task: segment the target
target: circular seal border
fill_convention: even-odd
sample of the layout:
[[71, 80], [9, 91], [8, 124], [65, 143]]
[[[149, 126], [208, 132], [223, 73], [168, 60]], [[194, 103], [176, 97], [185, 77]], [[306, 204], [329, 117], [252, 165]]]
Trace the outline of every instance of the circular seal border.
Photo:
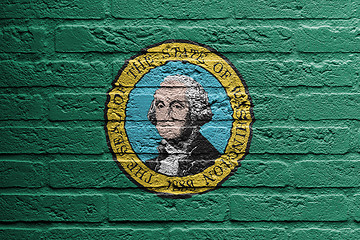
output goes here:
[[[171, 39], [144, 48], [137, 54], [126, 60], [112, 84], [112, 88], [107, 93], [107, 99], [105, 109], [105, 129], [108, 146], [115, 160], [120, 168], [132, 182], [148, 191], [163, 197], [182, 198], [190, 197], [194, 194], [201, 194], [216, 189], [234, 173], [240, 165], [241, 161], [249, 151], [252, 134], [252, 126], [255, 120], [253, 112], [253, 104], [246, 85], [241, 75], [231, 62], [224, 56], [211, 47], [191, 41], [178, 39]], [[233, 120], [230, 137], [224, 152], [219, 158], [215, 160], [215, 164], [197, 174], [183, 177], [169, 176], [156, 172], [146, 166], [139, 158], [132, 148], [125, 129], [126, 109], [130, 93], [138, 81], [152, 69], [165, 64], [170, 61], [185, 61], [200, 66], [209, 72], [220, 82], [229, 98], [233, 112], [232, 116]]]

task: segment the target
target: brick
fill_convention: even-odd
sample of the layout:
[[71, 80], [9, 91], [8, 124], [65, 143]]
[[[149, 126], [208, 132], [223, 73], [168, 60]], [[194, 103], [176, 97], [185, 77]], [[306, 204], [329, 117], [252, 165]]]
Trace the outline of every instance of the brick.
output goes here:
[[359, 28], [353, 28], [341, 27], [335, 28], [327, 26], [315, 27], [306, 26], [302, 26], [295, 34], [296, 44], [296, 49], [301, 52], [360, 52], [360, 40], [359, 36], [360, 32]]
[[239, 71], [245, 80], [247, 85], [250, 87], [257, 86], [269, 87], [272, 86], [286, 86], [297, 85], [300, 81], [297, 77], [299, 74], [297, 69], [298, 63], [295, 61], [283, 61], [285, 62], [270, 60], [257, 60], [253, 61], [238, 61], [234, 62], [235, 66]]
[[352, 233], [350, 233], [352, 237], [352, 239], [355, 239], [353, 240], [358, 239], [360, 238], [360, 229], [356, 229], [352, 231], [350, 232]]
[[32, 8], [31, 0], [10, 0], [8, 1], [4, 1], [0, 2], [0, 10], [2, 13], [0, 18], [17, 18], [30, 17], [30, 16], [35, 14], [35, 12]]
[[[189, 76], [200, 83], [205, 89], [205, 90], [212, 94], [218, 94], [223, 95], [225, 94], [224, 89], [220, 82], [207, 71], [199, 66], [195, 65], [185, 62], [167, 62], [167, 63], [154, 70], [147, 74], [136, 84], [137, 92], [143, 94], [148, 93], [147, 88], [153, 88], [155, 92], [155, 90], [160, 87], [160, 81], [167, 76], [171, 74], [173, 75], [177, 73]], [[119, 71], [124, 64], [125, 59], [122, 61], [114, 61], [112, 64], [112, 75], [114, 76], [118, 75]], [[133, 87], [132, 83], [120, 82], [125, 87]], [[154, 74], [158, 74], [155, 80], [151, 77]], [[214, 90], [209, 92], [208, 89]], [[127, 74], [128, 72], [123, 73]], [[130, 65], [134, 63], [132, 62]]]
[[[256, 127], [253, 127], [253, 135], [251, 143], [251, 152], [257, 154], [269, 153], [286, 154], [305, 154], [309, 153], [324, 154], [341, 154], [349, 152], [358, 152], [353, 142], [357, 138], [352, 136], [349, 128], [345, 127], [303, 127], [281, 126], [260, 126], [261, 122], [257, 122]], [[158, 139], [154, 138], [152, 134], [144, 134], [142, 142], [132, 142], [133, 148], [137, 149], [143, 153], [158, 153], [156, 148], [150, 149], [154, 146], [158, 146]], [[230, 129], [222, 126], [217, 127], [215, 126], [220, 123], [213, 122], [214, 126], [204, 126], [201, 128], [204, 133], [208, 134], [208, 140], [215, 142], [220, 137], [226, 136], [226, 132]], [[126, 128], [128, 132], [149, 132], [156, 133], [156, 129], [152, 126], [150, 124], [146, 125], [141, 122], [127, 122], [127, 126]], [[222, 121], [221, 124], [232, 127], [228, 122]]]
[[[256, 113], [256, 120], [278, 120], [282, 119], [287, 120], [292, 115], [293, 107], [292, 105], [293, 99], [283, 95], [267, 94], [251, 94], [252, 101], [254, 105], [253, 111]], [[152, 88], [148, 87], [145, 92], [141, 93], [141, 90], [137, 89], [137, 95], [130, 93], [130, 99], [127, 105], [127, 109], [132, 109], [131, 111], [127, 111], [127, 120], [131, 119], [133, 121], [148, 121], [147, 112], [149, 108], [155, 92], [159, 87]], [[211, 92], [208, 92], [208, 97], [212, 112], [214, 114], [213, 121], [233, 120], [233, 111], [230, 105], [230, 99], [222, 88], [211, 88]], [[56, 108], [60, 114], [66, 114], [70, 115], [75, 114], [73, 118], [69, 116], [70, 120], [77, 119], [83, 119], [82, 116], [90, 110], [83, 110], [85, 107], [77, 107], [71, 108], [72, 104], [67, 104], [63, 102], [61, 105], [70, 106], [68, 111], [63, 110], [59, 111], [60, 107], [54, 106], [51, 108]], [[61, 96], [61, 99], [67, 99], [67, 101], [78, 101], [74, 99], [78, 99], [80, 105], [83, 101], [92, 108], [96, 108], [89, 104], [90, 100], [82, 101], [83, 96], [75, 95], [67, 95]], [[104, 118], [99, 112], [98, 114], [93, 114], [90, 116], [95, 118], [97, 115], [96, 121]], [[59, 117], [55, 120], [69, 120], [67, 116]], [[99, 102], [99, 108], [103, 107], [104, 100]], [[136, 97], [136, 102], [132, 100]], [[82, 113], [74, 114], [78, 111]], [[90, 95], [85, 97], [89, 99]], [[87, 116], [85, 119], [89, 119]], [[96, 120], [91, 118], [90, 118], [92, 120]]]
[[308, 62], [298, 61], [298, 70], [300, 81], [298, 82], [298, 86], [335, 86], [353, 86], [356, 73], [357, 65], [356, 61], [327, 60], [329, 61], [318, 62]]
[[[298, 78], [300, 79], [296, 86], [345, 86], [353, 86], [356, 74], [357, 64], [355, 61], [330, 60], [317, 63], [311, 62], [307, 62], [299, 61], [297, 66]], [[297, 80], [293, 81], [297, 83]]]
[[[130, 139], [133, 149], [137, 149], [137, 153], [149, 154], [147, 153], [154, 154], [158, 154], [158, 150], [156, 148], [159, 144], [160, 139], [156, 138], [157, 131], [154, 125], [152, 125], [148, 120], [145, 125], [143, 121], [126, 121], [126, 130]], [[210, 142], [212, 142], [215, 147], [219, 147], [223, 144], [219, 142], [219, 139], [229, 136], [229, 129], [232, 125], [232, 121], [214, 121], [210, 126], [208, 123], [208, 126], [204, 125], [201, 129], [205, 134], [204, 134]], [[143, 133], [141, 141], [133, 135], [137, 133]]]
[[119, 52], [138, 51], [146, 46], [171, 38], [172, 32], [170, 27], [160, 26], [123, 27], [113, 28], [108, 27], [100, 28], [101, 27], [91, 28], [84, 26], [66, 25], [58, 28], [56, 34], [56, 51], [59, 52]]
[[360, 119], [360, 111], [358, 111], [360, 104], [360, 94], [345, 93], [341, 94], [330, 94], [318, 93], [316, 94], [301, 94], [295, 97], [294, 101], [295, 107], [295, 118], [302, 120], [311, 120], [334, 119]]
[[272, 1], [271, 2], [260, 0], [253, 1], [251, 4], [247, 1], [243, 0], [233, 1], [219, 1], [211, 4], [204, 1], [189, 2], [184, 0], [178, 1], [172, 0], [165, 3], [158, 1], [146, 2], [138, 0], [130, 3], [124, 0], [112, 0], [112, 10], [113, 16], [117, 18], [134, 19], [155, 18], [178, 19], [207, 19], [226, 18], [234, 16], [238, 18], [263, 19], [304, 19], [308, 18], [313, 19], [336, 19], [340, 18], [347, 19], [351, 17], [353, 10], [352, 4], [350, 0], [331, 1], [326, 0], [298, 1], [295, 2], [290, 0]]
[[355, 194], [353, 199], [354, 209], [354, 215], [355, 221], [360, 222], [360, 194]]
[[235, 27], [231, 26], [223, 27], [214, 26], [198, 27], [179, 26], [180, 38], [188, 39], [197, 42], [206, 44], [214, 48], [220, 52], [291, 52], [293, 48], [292, 37], [293, 39], [293, 33], [291, 29], [284, 27], [277, 26], [273, 27]]
[[78, 19], [104, 19], [105, 15], [104, 1], [80, 0], [64, 0], [60, 1], [52, 0], [48, 0], [45, 2], [41, 0], [36, 0], [32, 6], [36, 13], [35, 16], [38, 18], [55, 18]]
[[359, 230], [355, 231], [350, 229], [341, 229], [337, 230], [333, 229], [313, 228], [309, 228], [311, 229], [298, 229], [294, 230], [291, 234], [291, 239], [296, 240], [308, 239], [319, 240], [327, 239], [336, 240], [354, 240], [359, 239], [360, 235], [360, 231]]
[[4, 14], [1, 15], [0, 18], [56, 18], [79, 19], [99, 19], [104, 18], [105, 14], [104, 7], [104, 3], [101, 1], [95, 1], [87, 0], [83, 1], [77, 0], [64, 0], [60, 1], [50, 0], [42, 1], [44, 0], [11, 0], [9, 1], [0, 3], [0, 8]]
[[356, 66], [355, 62], [337, 60], [325, 61], [317, 63], [301, 61], [286, 61], [264, 60], [256, 60], [252, 61], [237, 61], [233, 63], [245, 79], [246, 83], [249, 87], [297, 86], [308, 86], [312, 87], [321, 86], [353, 86], [355, 83], [357, 66]]
[[[148, 87], [147, 88], [136, 89], [136, 93], [130, 93], [130, 99], [127, 105], [127, 112], [126, 114], [127, 120], [136, 121], [148, 121], [147, 114], [150, 107], [151, 103], [154, 98], [154, 92], [160, 87], [156, 87], [152, 88]], [[211, 92], [208, 92], [208, 97], [212, 112], [214, 115], [211, 121], [216, 121], [233, 120], [233, 116], [234, 112], [231, 108], [230, 101], [229, 97], [226, 94], [224, 89], [220, 88], [211, 88]], [[266, 99], [272, 99], [273, 97], [268, 95], [262, 96], [258, 95], [254, 98], [258, 99], [262, 99], [258, 101], [259, 108], [264, 109], [264, 104], [268, 104], [271, 105], [270, 101], [266, 101]], [[263, 116], [267, 113], [271, 114], [269, 113], [273, 110], [268, 110]], [[144, 93], [140, 90], [145, 89]], [[285, 108], [284, 105], [281, 107]], [[136, 98], [136, 101], [133, 100]]]
[[0, 94], [0, 110], [1, 114], [0, 116], [0, 120], [22, 120], [41, 119], [43, 116], [43, 112], [44, 102], [41, 96], [38, 94], [31, 95], [27, 94], [17, 94], [19, 95], [11, 94]]
[[68, 194], [54, 195], [33, 195], [28, 194], [24, 195], [0, 195], [0, 221], [10, 222], [19, 221], [45, 221], [68, 222], [99, 222], [103, 220], [106, 212], [106, 206], [104, 203], [105, 200], [103, 196], [98, 194], [93, 194], [85, 195], [87, 194], [72, 195]]
[[232, 176], [221, 185], [224, 186], [239, 187], [237, 186], [246, 187], [251, 187], [268, 186], [272, 187], [279, 186], [285, 186], [288, 182], [288, 173], [287, 171], [288, 165], [284, 163], [275, 161], [250, 161], [244, 160], [233, 176]]
[[18, 61], [0, 61], [0, 69], [2, 73], [0, 77], [0, 86], [5, 87], [38, 87], [36, 86], [45, 87], [50, 86], [73, 87], [81, 86], [82, 87], [102, 87], [107, 86], [110, 88], [113, 77], [110, 76], [110, 72], [105, 63], [96, 61], [92, 62], [85, 62], [80, 60], [76, 61], [71, 60], [67, 61], [42, 61], [38, 62]]
[[[117, 167], [114, 160], [92, 161], [79, 161], [54, 161], [50, 163], [50, 186], [54, 188], [105, 188], [109, 187], [114, 188], [131, 188], [136, 187]], [[268, 186], [272, 187], [279, 186], [285, 186], [288, 182], [287, 164], [275, 161], [266, 162], [262, 161], [250, 161], [244, 160], [234, 175], [221, 186], [238, 186], [249, 187]]]
[[204, 0], [194, 1], [179, 0], [161, 1], [160, 0], [154, 1], [146, 1], [136, 0], [131, 2], [124, 0], [112, 0], [112, 15], [117, 18], [138, 19], [155, 18], [178, 19], [208, 19], [227, 18], [232, 16], [232, 4], [227, 0], [222, 0], [215, 2], [209, 2]]
[[[233, 61], [236, 67], [244, 78], [248, 87], [267, 87], [282, 86], [286, 87], [291, 86], [308, 86], [312, 87], [329, 86], [352, 86], [356, 83], [357, 75], [356, 71], [358, 67], [355, 61], [347, 61], [337, 60], [325, 61], [317, 63], [299, 60], [276, 61], [271, 59], [269, 60], [239, 61]], [[124, 62], [113, 64], [113, 75], [116, 75], [123, 63]], [[141, 85], [143, 86], [156, 87], [152, 82], [145, 82], [142, 80]], [[206, 83], [202, 83], [204, 87], [211, 86]], [[194, 74], [191, 71], [190, 74]]]
[[240, 239], [244, 240], [263, 239], [276, 239], [280, 240], [284, 239], [288, 239], [284, 228], [272, 228], [268, 229], [262, 228], [216, 228], [210, 227], [208, 228], [191, 228], [187, 229], [177, 228], [171, 230], [169, 236], [170, 234], [170, 239], [176, 240], [180, 240], [184, 239], [188, 240], [207, 239]]
[[295, 186], [300, 187], [359, 187], [360, 185], [359, 173], [360, 169], [360, 161], [300, 161], [293, 165], [292, 169], [292, 180]]
[[18, 161], [8, 161], [0, 161], [0, 173], [1, 171], [0, 186], [3, 187], [40, 187], [45, 185], [46, 179], [46, 174], [45, 170], [44, 165], [38, 162]]
[[8, 27], [1, 30], [0, 35], [0, 50], [4, 52], [23, 53], [32, 53], [43, 52], [47, 49], [51, 48], [53, 44], [47, 37], [46, 29], [39, 27]]
[[207, 44], [222, 52], [289, 52], [293, 49], [292, 37], [293, 33], [289, 28], [283, 27], [255, 27], [251, 28], [237, 27], [192, 27], [180, 26], [176, 28], [161, 26], [114, 27], [90, 28], [85, 26], [63, 25], [57, 29], [56, 38], [56, 52], [120, 52], [137, 51], [146, 46], [168, 39], [174, 38], [181, 39], [187, 39]]
[[92, 161], [54, 161], [50, 163], [50, 186], [54, 188], [104, 188], [108, 187], [117, 188], [132, 188], [136, 187], [121, 171], [114, 160]]
[[223, 221], [227, 213], [227, 200], [225, 196], [217, 194], [196, 195], [188, 199], [167, 199], [161, 198], [153, 194], [143, 194], [127, 194], [113, 195], [109, 196], [109, 220], [112, 221]]
[[53, 103], [50, 106], [49, 115], [49, 119], [54, 121], [59, 120], [104, 120], [104, 106], [106, 99], [106, 94], [105, 92], [101, 94], [99, 93], [88, 93], [84, 94], [74, 93], [62, 93], [56, 94], [49, 100]]
[[353, 12], [352, 16], [355, 17], [360, 17], [360, 2], [356, 1], [353, 1], [352, 4], [353, 8]]
[[29, 128], [23, 127], [15, 127], [13, 128], [0, 128], [0, 134], [2, 137], [0, 141], [0, 153], [34, 153], [38, 154], [43, 153], [59, 153], [98, 154], [103, 153], [106, 148], [106, 142], [104, 128], [88, 128], [76, 127], [72, 128], [50, 127]]
[[303, 0], [299, 1], [285, 0], [276, 0], [272, 1], [258, 0], [253, 1], [250, 3], [245, 0], [236, 1], [236, 6], [234, 9], [236, 18], [245, 18], [268, 19], [307, 19], [305, 18], [317, 19], [350, 18], [352, 13], [351, 1], [349, 0], [332, 1], [326, 0]]
[[278, 120], [285, 119], [285, 120], [289, 119], [292, 114], [293, 109], [292, 108], [292, 99], [288, 97], [283, 95], [267, 94], [252, 94], [251, 97], [253, 101], [254, 106], [253, 110], [256, 115], [256, 120]]
[[56, 240], [60, 239], [64, 239], [93, 240], [91, 239], [104, 240], [127, 239], [127, 240], [150, 239], [167, 239], [165, 230], [160, 228], [153, 228], [149, 229], [141, 228], [143, 229], [129, 228], [83, 228], [56, 228], [50, 229], [46, 239], [52, 239]]
[[42, 239], [43, 237], [43, 233], [42, 231], [38, 229], [24, 228], [0, 228], [0, 239], [13, 240], [23, 239], [34, 240]]
[[[324, 154], [341, 154], [349, 152], [356, 152], [358, 151], [352, 142], [357, 138], [353, 137], [348, 127], [310, 127], [276, 126], [269, 126], [265, 123], [258, 121], [253, 129], [253, 134], [251, 144], [251, 152], [255, 154], [271, 153], [282, 154], [305, 154], [309, 153]], [[142, 153], [158, 154], [158, 152], [154, 146], [158, 146], [158, 139], [154, 138], [152, 133], [156, 134], [156, 129], [150, 124], [144, 124], [144, 122], [127, 122], [126, 128], [128, 133], [141, 132], [149, 132], [148, 134], [144, 134], [141, 142], [132, 142], [132, 147]], [[229, 130], [226, 126], [231, 127], [231, 122], [225, 121], [221, 121], [221, 126], [215, 126], [220, 124], [220, 122], [211, 122], [215, 125], [208, 126], [204, 125], [201, 130], [208, 135], [208, 141], [216, 142], [219, 137], [224, 137]]]
[[230, 197], [230, 217], [232, 220], [243, 221], [317, 221], [321, 222], [332, 221], [345, 221], [349, 218], [347, 214], [348, 208], [347, 199], [342, 195], [320, 195], [316, 196], [302, 195], [245, 195], [235, 194]]
[[271, 127], [258, 127], [254, 128], [252, 141], [251, 144], [252, 153], [303, 153], [341, 154], [350, 151], [351, 147], [351, 135], [349, 129], [345, 127], [298, 127], [275, 126]]
[[358, 124], [352, 131], [353, 138], [352, 143], [352, 148], [354, 152], [359, 152], [360, 140], [360, 128]]

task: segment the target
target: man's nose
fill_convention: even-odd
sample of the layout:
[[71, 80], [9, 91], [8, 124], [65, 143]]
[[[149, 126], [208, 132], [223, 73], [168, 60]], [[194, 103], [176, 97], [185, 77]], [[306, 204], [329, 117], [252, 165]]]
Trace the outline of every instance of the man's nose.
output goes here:
[[174, 117], [174, 115], [172, 109], [170, 107], [166, 107], [160, 112], [162, 112], [161, 115], [158, 120], [167, 121], [171, 121], [175, 120]]

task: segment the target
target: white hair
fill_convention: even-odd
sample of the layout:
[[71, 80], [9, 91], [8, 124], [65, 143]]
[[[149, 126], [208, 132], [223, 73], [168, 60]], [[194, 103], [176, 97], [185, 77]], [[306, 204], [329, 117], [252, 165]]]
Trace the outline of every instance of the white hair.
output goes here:
[[[183, 75], [170, 75], [165, 77], [163, 82], [177, 81], [183, 83], [186, 87], [186, 96], [188, 101], [190, 105], [190, 112], [189, 116], [190, 124], [194, 126], [201, 126], [210, 121], [211, 121], [213, 115], [210, 106], [207, 93], [202, 86], [202, 85], [189, 76]], [[151, 105], [147, 116], [151, 123], [156, 124], [155, 107], [155, 101], [153, 101]]]

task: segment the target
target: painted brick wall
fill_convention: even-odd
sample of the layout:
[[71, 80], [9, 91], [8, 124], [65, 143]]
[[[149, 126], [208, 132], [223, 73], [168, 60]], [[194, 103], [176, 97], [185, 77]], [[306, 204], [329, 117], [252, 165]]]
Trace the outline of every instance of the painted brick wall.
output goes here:
[[[160, 1], [131, 0], [10, 0], [1, 2], [0, 62], [0, 125], [1, 181], [0, 212], [0, 239], [267, 239], [360, 239], [360, 2], [356, 0], [252, 0], [187, 1], [183, 0]], [[243, 75], [253, 99], [255, 122], [250, 152], [237, 172], [217, 190], [187, 199], [164, 199], [140, 189], [127, 179], [116, 165], [106, 144], [104, 128], [104, 110], [107, 92], [111, 87], [111, 83], [125, 60], [147, 46], [169, 39], [186, 39], [209, 45], [225, 55]]]

